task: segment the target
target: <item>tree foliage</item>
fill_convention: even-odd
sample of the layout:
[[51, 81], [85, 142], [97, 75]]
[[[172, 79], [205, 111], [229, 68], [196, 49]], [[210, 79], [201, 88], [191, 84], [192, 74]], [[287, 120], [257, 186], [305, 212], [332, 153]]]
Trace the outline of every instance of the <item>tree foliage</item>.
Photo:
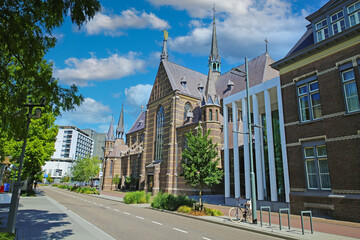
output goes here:
[[[40, 174], [41, 175], [42, 166], [44, 166], [46, 161], [49, 161], [55, 150], [55, 144], [56, 138], [58, 131], [58, 127], [54, 124], [55, 118], [53, 114], [44, 113], [40, 119], [32, 119], [29, 128], [28, 139], [25, 152], [26, 152], [24, 159], [22, 175], [22, 179], [28, 178], [29, 182], [28, 189], [31, 189], [33, 180]], [[5, 142], [6, 155], [12, 155], [12, 161], [16, 161], [20, 157], [22, 149], [23, 141], [18, 141], [11, 139]]]
[[91, 177], [92, 178], [97, 176], [99, 174], [100, 170], [100, 166], [101, 160], [97, 157], [84, 157], [86, 158], [81, 158], [75, 161], [74, 165], [72, 168], [72, 180], [82, 182], [89, 181]]
[[27, 111], [23, 109], [24, 105], [30, 102], [38, 103], [42, 97], [46, 97], [47, 101], [45, 112], [50, 112], [54, 113], [55, 117], [59, 115], [61, 110], [66, 111], [73, 109], [76, 105], [80, 105], [83, 99], [75, 85], [68, 88], [61, 87], [56, 79], [52, 77], [52, 65], [43, 58], [49, 49], [55, 46], [56, 38], [52, 35], [52, 31], [63, 23], [67, 15], [70, 15], [71, 20], [79, 27], [85, 22], [93, 17], [101, 8], [99, 0], [1, 0], [0, 5], [0, 108], [0, 157], [4, 158], [5, 154], [4, 146], [6, 141], [13, 138], [18, 139], [24, 139], [24, 129]]
[[212, 144], [212, 138], [208, 138], [211, 132], [209, 130], [203, 135], [200, 124], [195, 136], [192, 132], [185, 134], [187, 141], [187, 146], [182, 153], [182, 159], [183, 175], [186, 183], [194, 187], [199, 188], [199, 201], [200, 205], [202, 204], [201, 197], [202, 189], [206, 186], [211, 186], [220, 183], [223, 176], [223, 171], [217, 167], [220, 160], [218, 156], [217, 148], [217, 144]]

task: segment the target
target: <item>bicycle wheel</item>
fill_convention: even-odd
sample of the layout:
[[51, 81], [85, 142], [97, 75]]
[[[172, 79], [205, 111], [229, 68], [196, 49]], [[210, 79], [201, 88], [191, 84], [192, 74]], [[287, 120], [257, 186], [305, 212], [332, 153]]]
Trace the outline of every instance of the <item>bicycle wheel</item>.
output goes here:
[[249, 209], [248, 208], [245, 221], [251, 223], [252, 223], [252, 211], [253, 210]]
[[229, 211], [228, 215], [230, 220], [235, 223], [237, 223], [241, 221], [242, 215], [241, 209], [237, 207], [232, 207]]

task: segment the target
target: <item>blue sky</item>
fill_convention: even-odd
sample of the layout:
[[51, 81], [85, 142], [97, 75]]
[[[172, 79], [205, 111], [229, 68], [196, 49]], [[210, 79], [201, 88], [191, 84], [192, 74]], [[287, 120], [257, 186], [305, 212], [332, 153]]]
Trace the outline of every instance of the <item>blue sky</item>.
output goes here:
[[60, 85], [67, 86], [74, 83], [79, 86], [79, 92], [85, 96], [85, 102], [74, 111], [66, 112], [55, 121], [59, 125], [74, 125], [80, 128], [91, 128], [102, 133], [107, 131], [112, 117], [117, 125], [122, 104], [124, 105], [125, 121], [125, 132], [129, 130], [141, 111], [140, 105], [146, 106], [159, 64], [163, 37], [162, 30], [167, 29], [169, 33], [168, 47], [169, 60], [202, 73], [207, 74], [207, 61], [210, 50], [211, 40], [212, 6], [216, 2], [216, 19], [219, 51], [222, 58], [222, 71], [226, 72], [232, 68], [243, 63], [245, 57], [251, 59], [265, 53], [264, 38], [268, 39], [269, 53], [275, 61], [283, 58], [305, 31], [308, 23], [304, 18], [321, 7], [326, 1], [293, 0], [289, 1], [281, 0], [148, 0], [107, 0], [101, 1], [102, 11], [94, 19], [83, 25], [80, 30], [67, 19], [63, 26], [53, 33], [58, 39], [56, 47], [49, 51], [46, 58], [54, 63], [54, 77], [59, 78]]

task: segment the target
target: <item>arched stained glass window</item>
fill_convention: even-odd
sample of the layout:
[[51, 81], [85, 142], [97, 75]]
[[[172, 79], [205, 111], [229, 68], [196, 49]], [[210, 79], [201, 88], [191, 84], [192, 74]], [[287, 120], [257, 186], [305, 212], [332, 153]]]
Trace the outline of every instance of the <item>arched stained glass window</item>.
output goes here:
[[211, 108], [209, 111], [209, 121], [212, 121], [213, 119], [213, 115], [212, 117], [213, 114]]
[[157, 112], [156, 121], [155, 143], [155, 160], [162, 160], [162, 159], [163, 153], [162, 155], [163, 149], [163, 142], [164, 124], [164, 110], [163, 106], [160, 106]]
[[216, 110], [215, 113], [215, 120], [218, 121], [219, 121], [218, 116], [218, 110]]

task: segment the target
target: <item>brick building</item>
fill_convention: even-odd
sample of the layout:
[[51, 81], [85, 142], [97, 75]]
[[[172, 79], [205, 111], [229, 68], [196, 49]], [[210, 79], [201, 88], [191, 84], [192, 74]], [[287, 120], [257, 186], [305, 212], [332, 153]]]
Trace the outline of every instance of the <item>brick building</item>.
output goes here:
[[360, 62], [360, 1], [331, 0], [317, 11], [306, 18], [310, 23], [304, 35], [284, 58], [271, 65], [280, 72], [288, 162], [290, 181], [290, 204], [292, 213], [298, 213], [302, 210], [312, 210], [315, 215], [323, 215], [345, 220], [360, 221], [360, 108], [359, 100], [360, 84], [359, 68]]

